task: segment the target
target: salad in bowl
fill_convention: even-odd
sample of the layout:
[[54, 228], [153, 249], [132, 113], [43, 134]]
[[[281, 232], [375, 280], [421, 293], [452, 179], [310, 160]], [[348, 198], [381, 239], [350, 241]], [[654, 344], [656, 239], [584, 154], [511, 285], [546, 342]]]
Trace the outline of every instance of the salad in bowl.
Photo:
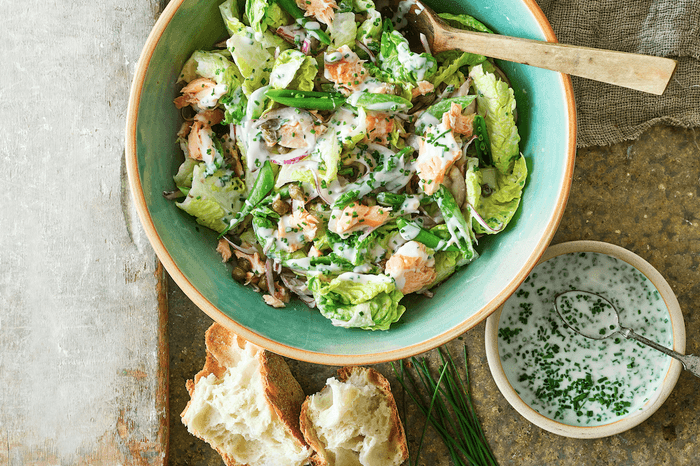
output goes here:
[[[185, 119], [176, 137], [185, 159], [174, 176], [176, 189], [166, 195], [200, 224], [219, 233], [216, 249], [231, 266], [232, 278], [259, 291], [267, 305], [283, 308], [293, 296], [318, 309], [335, 326], [387, 331], [404, 313], [403, 297], [414, 292], [431, 297], [436, 286], [480, 256], [475, 248], [482, 236], [502, 232], [519, 207], [527, 175], [526, 161], [520, 152], [515, 97], [506, 77], [489, 58], [456, 50], [432, 54], [425, 38], [408, 33], [400, 4], [397, 11], [379, 10], [371, 0], [275, 0], [227, 0], [218, 7], [230, 38], [210, 50], [196, 50], [185, 64], [178, 81], [183, 86], [174, 103]], [[467, 15], [440, 14], [451, 26], [491, 33], [482, 23]]]

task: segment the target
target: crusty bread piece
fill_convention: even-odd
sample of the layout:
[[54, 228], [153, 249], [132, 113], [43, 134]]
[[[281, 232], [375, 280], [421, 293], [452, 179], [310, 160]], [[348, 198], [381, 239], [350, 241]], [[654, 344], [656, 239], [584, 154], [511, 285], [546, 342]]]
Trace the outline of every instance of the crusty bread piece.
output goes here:
[[190, 433], [209, 443], [222, 457], [227, 466], [300, 466], [306, 464], [312, 452], [305, 442], [299, 427], [299, 418], [301, 406], [304, 400], [304, 393], [283, 359], [246, 341], [215, 322], [206, 332], [206, 360], [204, 368], [191, 380], [187, 381], [186, 386], [191, 398], [181, 416]]
[[311, 458], [311, 463], [315, 466], [398, 466], [408, 458], [408, 450], [404, 431], [388, 381], [379, 373], [371, 368], [355, 367], [343, 367], [338, 372], [338, 379], [332, 378], [328, 379], [326, 387], [320, 392], [307, 398], [302, 406], [300, 423], [302, 431], [307, 442], [316, 452]]

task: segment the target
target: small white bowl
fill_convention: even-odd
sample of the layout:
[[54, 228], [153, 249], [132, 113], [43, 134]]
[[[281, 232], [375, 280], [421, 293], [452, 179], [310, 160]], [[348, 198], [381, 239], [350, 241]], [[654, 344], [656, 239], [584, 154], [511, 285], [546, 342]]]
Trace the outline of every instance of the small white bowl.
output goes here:
[[[503, 305], [487, 319], [485, 334], [486, 352], [489, 366], [498, 388], [513, 408], [529, 421], [543, 429], [559, 435], [575, 438], [599, 438], [618, 434], [640, 424], [654, 413], [664, 402], [670, 394], [679, 377], [682, 366], [680, 362], [673, 358], [661, 383], [645, 404], [639, 409], [631, 412], [626, 416], [606, 424], [591, 426], [578, 426], [561, 423], [539, 413], [525, 402], [517, 393], [509, 381], [503, 368], [498, 347], [498, 335], [500, 319]], [[538, 265], [556, 256], [580, 252], [590, 252], [608, 255], [627, 263], [645, 275], [659, 292], [669, 313], [673, 335], [673, 349], [683, 354], [685, 350], [685, 329], [681, 310], [673, 291], [661, 274], [642, 258], [623, 248], [607, 243], [592, 241], [574, 241], [549, 247], [540, 260]]]

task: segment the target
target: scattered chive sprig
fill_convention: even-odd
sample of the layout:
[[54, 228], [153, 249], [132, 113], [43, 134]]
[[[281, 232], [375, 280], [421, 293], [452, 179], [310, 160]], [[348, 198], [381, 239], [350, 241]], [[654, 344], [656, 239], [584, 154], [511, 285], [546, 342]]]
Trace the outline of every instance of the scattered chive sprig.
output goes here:
[[[392, 362], [391, 364], [398, 381], [409, 396], [426, 417], [426, 421], [416, 453], [414, 465], [417, 466], [423, 441], [428, 424], [432, 425], [442, 439], [455, 466], [479, 465], [488, 466], [496, 466], [497, 462], [486, 439], [471, 399], [466, 347], [463, 348], [465, 381], [460, 376], [456, 365], [448, 349], [439, 348], [440, 366], [438, 370], [439, 376], [437, 382], [432, 374], [425, 358], [418, 359], [414, 357], [410, 359], [416, 376], [412, 376], [402, 361], [399, 362], [399, 370]], [[422, 394], [424, 391], [432, 395], [427, 401]]]

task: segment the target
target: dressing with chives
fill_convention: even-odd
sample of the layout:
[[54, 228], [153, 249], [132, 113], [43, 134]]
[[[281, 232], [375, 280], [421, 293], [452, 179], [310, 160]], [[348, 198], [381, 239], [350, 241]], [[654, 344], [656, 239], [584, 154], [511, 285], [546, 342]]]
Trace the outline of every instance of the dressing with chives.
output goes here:
[[599, 294], [612, 302], [620, 312], [620, 324], [634, 329], [646, 337], [668, 347], [673, 347], [672, 328], [668, 310], [658, 291], [643, 274], [625, 262], [604, 254], [587, 252], [563, 254], [538, 265], [503, 307], [499, 322], [498, 345], [501, 362], [507, 378], [522, 400], [542, 415], [567, 425], [594, 426], [610, 423], [638, 410], [653, 397], [668, 370], [672, 358], [619, 335], [600, 341], [588, 339], [567, 328], [554, 309], [554, 297], [559, 292], [576, 289]]

